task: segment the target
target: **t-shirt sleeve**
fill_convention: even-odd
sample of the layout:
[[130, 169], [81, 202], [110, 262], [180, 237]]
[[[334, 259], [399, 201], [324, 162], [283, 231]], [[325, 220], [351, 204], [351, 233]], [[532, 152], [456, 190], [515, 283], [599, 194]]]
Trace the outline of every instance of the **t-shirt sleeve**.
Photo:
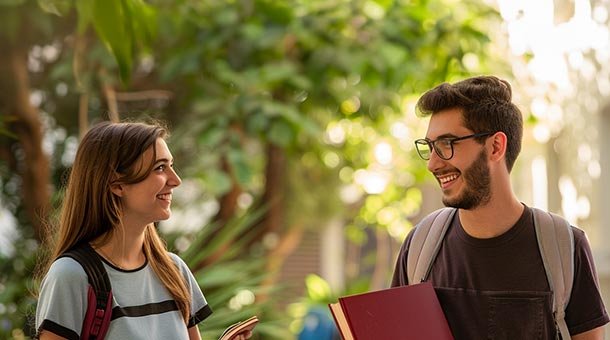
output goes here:
[[177, 254], [170, 253], [174, 261], [178, 266], [184, 277], [192, 297], [191, 302], [191, 315], [187, 327], [189, 328], [198, 324], [212, 314], [212, 311], [205, 298], [193, 274], [183, 260]]
[[36, 326], [39, 335], [42, 330], [48, 331], [68, 339], [78, 339], [80, 334], [87, 306], [87, 299], [88, 287], [87, 276], [84, 270], [79, 263], [72, 259], [67, 257], [56, 260], [51, 266], [48, 272], [42, 282], [36, 312]]
[[609, 322], [609, 318], [603, 303], [601, 296], [596, 272], [590, 247], [585, 232], [577, 228], [573, 228], [575, 249], [574, 260], [574, 278], [573, 287], [567, 308], [565, 318], [571, 335], [579, 334], [604, 325]]

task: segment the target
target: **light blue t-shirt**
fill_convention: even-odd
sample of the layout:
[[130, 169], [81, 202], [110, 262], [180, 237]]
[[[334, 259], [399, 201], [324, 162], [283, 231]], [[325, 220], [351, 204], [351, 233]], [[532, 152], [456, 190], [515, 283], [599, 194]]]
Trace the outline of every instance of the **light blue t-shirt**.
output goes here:
[[[183, 260], [173, 253], [169, 253], [185, 278], [192, 297], [191, 304], [191, 315], [188, 325], [185, 324], [174, 300], [147, 262], [141, 267], [133, 270], [122, 270], [102, 259], [111, 283], [113, 296], [113, 314], [106, 339], [144, 339], [148, 340], [163, 339], [189, 340], [187, 328], [194, 326], [209, 316], [212, 312], [193, 275]], [[39, 331], [46, 330], [69, 339], [79, 339], [87, 307], [88, 282], [86, 273], [79, 263], [68, 257], [62, 257], [54, 262], [42, 282], [36, 314], [36, 327]]]

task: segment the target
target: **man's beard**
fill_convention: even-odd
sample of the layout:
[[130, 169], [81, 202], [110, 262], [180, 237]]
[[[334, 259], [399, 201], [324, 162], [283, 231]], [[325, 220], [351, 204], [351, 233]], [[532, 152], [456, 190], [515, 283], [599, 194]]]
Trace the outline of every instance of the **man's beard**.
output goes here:
[[473, 209], [486, 204], [491, 200], [491, 194], [490, 175], [489, 168], [487, 165], [487, 153], [484, 148], [479, 154], [478, 158], [475, 160], [471, 166], [462, 172], [462, 177], [464, 181], [465, 185], [461, 195], [453, 199], [443, 197], [442, 201], [445, 206], [468, 210]]

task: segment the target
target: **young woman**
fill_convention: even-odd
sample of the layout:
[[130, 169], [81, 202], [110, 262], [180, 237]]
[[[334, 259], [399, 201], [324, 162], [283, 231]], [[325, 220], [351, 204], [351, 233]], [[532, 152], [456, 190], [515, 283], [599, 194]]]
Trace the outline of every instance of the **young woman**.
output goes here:
[[[140, 123], [105, 123], [94, 126], [84, 137], [78, 148], [66, 190], [57, 231], [53, 242], [51, 259], [56, 259], [48, 268], [42, 281], [36, 315], [36, 323], [39, 339], [79, 339], [87, 306], [88, 281], [86, 273], [78, 262], [68, 257], [57, 258], [74, 247], [90, 246], [101, 259], [110, 279], [113, 296], [113, 317], [106, 335], [106, 339], [201, 339], [197, 324], [210, 315], [211, 311], [192, 273], [178, 256], [167, 251], [155, 228], [154, 222], [168, 219], [171, 214], [172, 191], [181, 184], [181, 180], [174, 170], [172, 156], [165, 141], [168, 132], [163, 126]], [[247, 339], [251, 334], [241, 334], [235, 339]]]

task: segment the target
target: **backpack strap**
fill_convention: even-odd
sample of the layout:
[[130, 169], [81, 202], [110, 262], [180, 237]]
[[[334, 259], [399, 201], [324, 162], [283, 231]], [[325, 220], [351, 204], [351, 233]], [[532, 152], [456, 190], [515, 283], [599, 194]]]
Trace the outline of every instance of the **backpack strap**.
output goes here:
[[539, 248], [545, 269], [550, 288], [553, 294], [553, 311], [557, 328], [563, 340], [571, 339], [565, 319], [565, 310], [568, 304], [570, 297], [573, 283], [574, 273], [574, 237], [570, 223], [561, 217], [557, 215], [540, 210], [541, 209], [532, 208], [534, 216], [534, 222]]
[[88, 304], [81, 332], [81, 339], [103, 339], [108, 330], [112, 314], [112, 294], [110, 280], [99, 256], [89, 244], [86, 243], [75, 247], [61, 255], [60, 257], [69, 257], [75, 260], [80, 264], [87, 274], [89, 286], [88, 295]]
[[413, 235], [411, 239], [407, 256], [407, 275], [409, 284], [413, 284], [423, 282], [427, 279], [435, 259], [439, 251], [446, 232], [450, 224], [457, 209], [453, 208], [443, 208], [433, 212], [427, 216], [416, 225]]

